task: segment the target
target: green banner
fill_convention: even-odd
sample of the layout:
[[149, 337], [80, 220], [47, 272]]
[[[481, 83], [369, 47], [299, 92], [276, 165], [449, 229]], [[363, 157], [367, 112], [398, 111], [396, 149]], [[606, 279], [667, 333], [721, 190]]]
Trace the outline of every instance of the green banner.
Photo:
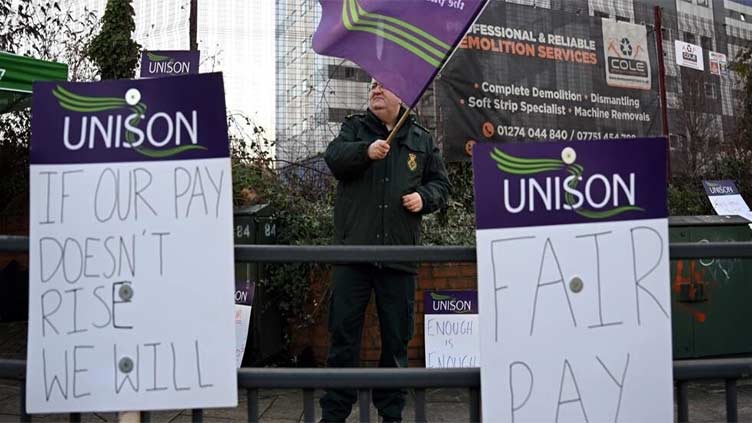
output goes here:
[[33, 82], [38, 81], [67, 80], [68, 68], [66, 64], [41, 60], [12, 54], [5, 52], [0, 52], [0, 113], [28, 106]]

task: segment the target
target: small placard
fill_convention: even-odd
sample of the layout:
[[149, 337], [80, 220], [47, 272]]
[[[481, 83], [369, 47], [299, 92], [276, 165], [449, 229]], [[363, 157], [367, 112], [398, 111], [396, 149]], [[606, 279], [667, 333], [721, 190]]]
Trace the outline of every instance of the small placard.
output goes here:
[[477, 291], [432, 291], [424, 293], [424, 332], [425, 362], [427, 368], [450, 368], [479, 367], [479, 337], [477, 299]]
[[254, 298], [256, 283], [248, 280], [243, 281], [236, 281], [236, 285], [234, 300], [235, 298], [236, 352], [236, 365], [240, 369], [246, 348], [250, 328], [252, 307]]
[[141, 57], [140, 78], [146, 78], [172, 76], [190, 74], [197, 74], [199, 70], [200, 51], [192, 50], [149, 51], [143, 50]]
[[752, 221], [752, 214], [746, 202], [740, 194], [733, 180], [713, 180], [711, 181], [703, 181], [704, 188], [711, 204], [718, 215], [738, 215], [748, 220]]

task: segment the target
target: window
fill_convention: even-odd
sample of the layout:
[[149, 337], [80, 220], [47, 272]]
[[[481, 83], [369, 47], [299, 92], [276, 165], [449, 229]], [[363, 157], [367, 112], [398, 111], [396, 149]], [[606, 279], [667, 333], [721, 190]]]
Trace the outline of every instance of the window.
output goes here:
[[362, 113], [363, 110], [350, 109], [334, 108], [328, 108], [329, 118], [329, 122], [340, 122], [344, 121], [346, 117], [352, 114], [357, 113]]
[[662, 27], [661, 30], [663, 39], [666, 40], [670, 40], [672, 36], [670, 28]]
[[716, 98], [716, 94], [715, 85], [711, 83], [705, 83], [705, 97], [714, 99]]
[[712, 46], [712, 40], [710, 37], [702, 36], [701, 35], [700, 39], [703, 50], [709, 51], [713, 49]]
[[685, 42], [693, 44], [696, 42], [696, 39], [694, 34], [689, 32], [684, 32], [683, 37]]
[[328, 70], [328, 75], [330, 79], [347, 80], [359, 82], [370, 82], [370, 77], [367, 73], [360, 69], [339, 65], [329, 65]]
[[700, 6], [709, 7], [709, 4], [708, 0], [697, 0], [697, 4]]
[[677, 82], [676, 78], [670, 77], [667, 76], [665, 80], [666, 82], [666, 91], [669, 92], [677, 92], [678, 88], [677, 87]]
[[682, 150], [683, 148], [683, 139], [679, 136], [676, 134], [670, 134], [669, 136], [669, 140], [670, 148], [673, 150]]
[[617, 21], [624, 22], [630, 22], [630, 19], [628, 17], [618, 16], [617, 14], [616, 19]]
[[604, 18], [608, 18], [611, 16], [607, 13], [603, 12], [599, 10], [595, 10], [594, 12], [594, 16], [597, 17]]

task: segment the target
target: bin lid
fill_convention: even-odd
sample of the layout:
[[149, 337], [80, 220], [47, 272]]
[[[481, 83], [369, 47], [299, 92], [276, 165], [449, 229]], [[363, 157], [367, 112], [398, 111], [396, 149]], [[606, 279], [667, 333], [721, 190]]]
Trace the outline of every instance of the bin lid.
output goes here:
[[669, 227], [702, 226], [730, 226], [747, 225], [751, 223], [747, 220], [739, 216], [733, 215], [704, 215], [700, 216], [673, 216], [669, 217]]
[[243, 208], [236, 208], [234, 211], [234, 216], [263, 217], [271, 217], [274, 213], [273, 208], [270, 204], [266, 203], [267, 204], [258, 204]]

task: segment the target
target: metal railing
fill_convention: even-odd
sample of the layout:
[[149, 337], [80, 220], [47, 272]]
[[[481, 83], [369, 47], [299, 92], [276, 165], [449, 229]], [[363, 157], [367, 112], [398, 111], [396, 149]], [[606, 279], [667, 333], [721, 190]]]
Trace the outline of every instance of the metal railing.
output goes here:
[[[303, 389], [303, 418], [306, 423], [315, 421], [314, 390], [324, 388], [358, 388], [359, 420], [366, 422], [370, 421], [370, 397], [372, 389], [401, 387], [415, 390], [415, 421], [426, 422], [426, 390], [433, 388], [468, 388], [470, 392], [468, 417], [471, 422], [480, 421], [480, 369], [288, 369], [241, 368], [238, 372], [238, 387], [247, 393], [248, 422], [257, 422], [259, 417], [259, 389]], [[278, 263], [283, 262], [355, 263], [360, 262], [474, 262], [476, 258], [475, 247], [467, 247], [323, 246], [239, 245], [235, 245], [235, 260], [240, 261]], [[752, 358], [730, 359], [685, 360], [673, 362], [673, 372], [677, 393], [676, 397], [679, 422], [689, 422], [688, 382], [692, 380], [720, 379], [725, 381], [726, 412], [728, 422], [738, 422], [737, 381], [752, 376]], [[729, 242], [725, 243], [671, 243], [669, 249], [671, 259], [734, 258], [752, 258], [752, 243]], [[0, 379], [25, 380], [25, 362], [21, 360], [0, 360]], [[28, 252], [28, 237], [0, 236], [0, 252]], [[21, 396], [21, 421], [30, 421], [32, 417], [25, 413], [25, 388], [22, 383]], [[203, 409], [192, 410], [192, 421], [203, 422]], [[70, 413], [69, 420], [73, 422], [81, 421], [81, 413]], [[150, 412], [141, 412], [141, 421], [150, 422]]]
[[[238, 387], [246, 392], [247, 400], [247, 422], [259, 422], [259, 389], [303, 389], [303, 422], [315, 422], [315, 408], [314, 393], [315, 389], [358, 387], [359, 421], [370, 422], [370, 395], [372, 389], [401, 387], [415, 390], [414, 414], [416, 422], [427, 422], [426, 403], [426, 390], [434, 388], [469, 388], [468, 421], [480, 422], [480, 369], [426, 369], [420, 368], [396, 369], [319, 369], [241, 368], [238, 372]], [[741, 379], [752, 377], [752, 358], [675, 361], [672, 365], [677, 394], [678, 422], [689, 422], [688, 382], [692, 380], [721, 379], [725, 381], [726, 415], [728, 422], [738, 422], [737, 381]], [[24, 380], [26, 367], [24, 360], [0, 360], [0, 379]], [[22, 383], [20, 395], [20, 421], [25, 422], [31, 421], [31, 416], [25, 413], [25, 387]], [[192, 410], [192, 421], [203, 422], [203, 409]], [[81, 413], [70, 413], [69, 422], [81, 422]], [[141, 422], [150, 422], [150, 412], [141, 412]]]

